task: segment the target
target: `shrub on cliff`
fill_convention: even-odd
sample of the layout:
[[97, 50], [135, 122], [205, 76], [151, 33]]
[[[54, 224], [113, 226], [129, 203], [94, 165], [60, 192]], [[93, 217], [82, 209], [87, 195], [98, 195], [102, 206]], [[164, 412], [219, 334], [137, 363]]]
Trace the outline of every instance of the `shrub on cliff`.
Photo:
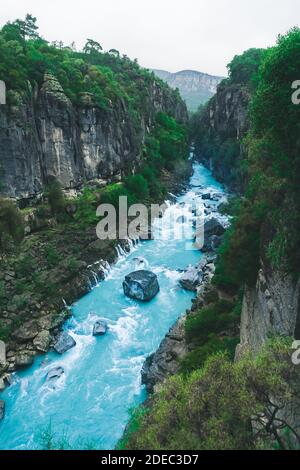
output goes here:
[[66, 203], [63, 191], [61, 186], [59, 182], [57, 181], [53, 181], [48, 184], [48, 185], [45, 192], [45, 196], [46, 196], [53, 215], [57, 215], [55, 216], [62, 215], [65, 211], [65, 207]]
[[298, 368], [291, 363], [289, 340], [275, 339], [255, 359], [248, 354], [239, 363], [233, 363], [222, 353], [212, 356], [206, 363], [204, 367], [186, 378], [180, 375], [174, 376], [165, 383], [154, 397], [150, 410], [138, 411], [133, 418], [134, 426], [128, 429], [119, 445], [120, 449], [173, 450], [213, 450], [269, 448], [277, 447], [284, 449], [300, 446], [300, 438], [289, 420], [285, 418], [283, 411], [291, 402], [294, 396], [299, 397], [298, 390], [300, 379]]
[[185, 334], [187, 342], [191, 347], [192, 351], [186, 354], [181, 363], [180, 369], [182, 373], [187, 374], [202, 367], [207, 359], [212, 355], [220, 351], [227, 352], [230, 358], [234, 359], [235, 349], [239, 341], [238, 332], [238, 325], [240, 320], [241, 310], [241, 301], [234, 304], [232, 302], [216, 300], [209, 302], [209, 296], [213, 296], [212, 291], [206, 298], [207, 305], [196, 312], [188, 316], [185, 325]]
[[23, 221], [21, 213], [14, 203], [8, 199], [0, 198], [0, 252], [6, 251], [9, 247], [11, 241], [17, 243], [21, 241], [24, 235], [24, 230]]
[[136, 174], [138, 175], [132, 175], [127, 177], [125, 181], [125, 186], [131, 194], [132, 193], [139, 201], [145, 199], [149, 196], [149, 192], [148, 183], [144, 176], [140, 174]]

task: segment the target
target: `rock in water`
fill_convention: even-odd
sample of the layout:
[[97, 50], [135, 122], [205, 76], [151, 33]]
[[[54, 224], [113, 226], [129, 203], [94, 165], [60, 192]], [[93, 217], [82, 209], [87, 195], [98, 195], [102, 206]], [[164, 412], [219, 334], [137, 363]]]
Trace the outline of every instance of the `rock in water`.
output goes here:
[[5, 413], [5, 402], [1, 400], [0, 401], [0, 421], [3, 420]]
[[209, 237], [213, 235], [215, 235], [220, 236], [224, 234], [226, 230], [225, 228], [219, 220], [214, 217], [213, 217], [206, 221], [205, 220], [204, 229], [204, 236], [208, 238]]
[[108, 326], [106, 321], [102, 320], [97, 320], [93, 328], [93, 336], [102, 336], [106, 334], [108, 329]]
[[46, 379], [48, 381], [53, 379], [57, 379], [61, 377], [64, 373], [64, 369], [61, 367], [57, 367], [52, 369], [48, 372]]
[[157, 276], [153, 273], [149, 271], [144, 270], [140, 270], [132, 273], [126, 276], [123, 284], [124, 294], [129, 297], [135, 299], [143, 301], [149, 301], [157, 295], [159, 291], [159, 286]]
[[75, 346], [76, 346], [76, 342], [68, 333], [64, 332], [62, 333], [61, 333], [57, 341], [54, 346], [55, 351], [60, 354], [62, 354]]

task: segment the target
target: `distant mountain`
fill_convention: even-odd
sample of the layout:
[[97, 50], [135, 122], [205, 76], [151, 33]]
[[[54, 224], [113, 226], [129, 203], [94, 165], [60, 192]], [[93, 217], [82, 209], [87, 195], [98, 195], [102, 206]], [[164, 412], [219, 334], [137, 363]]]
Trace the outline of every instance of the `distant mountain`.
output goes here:
[[189, 111], [196, 111], [200, 105], [205, 103], [216, 93], [217, 85], [222, 81], [224, 77], [212, 76], [201, 72], [190, 70], [185, 70], [173, 73], [163, 70], [159, 70], [153, 69], [153, 72], [160, 78], [168, 83], [174, 89], [178, 88], [183, 98], [186, 102]]

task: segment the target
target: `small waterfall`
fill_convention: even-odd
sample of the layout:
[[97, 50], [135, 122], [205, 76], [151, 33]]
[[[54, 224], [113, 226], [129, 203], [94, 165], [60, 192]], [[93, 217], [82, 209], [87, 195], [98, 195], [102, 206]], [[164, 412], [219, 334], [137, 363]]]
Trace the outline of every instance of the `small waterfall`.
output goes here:
[[103, 272], [104, 278], [106, 278], [108, 276], [111, 269], [111, 268], [110, 264], [106, 261], [101, 260], [103, 261], [102, 262], [99, 267], [102, 272]]
[[119, 259], [121, 259], [127, 256], [127, 254], [120, 244], [119, 243], [116, 247], [116, 251]]
[[91, 271], [91, 273], [93, 277], [94, 283], [94, 287], [96, 287], [99, 283], [99, 279], [97, 273], [96, 273], [93, 271]]

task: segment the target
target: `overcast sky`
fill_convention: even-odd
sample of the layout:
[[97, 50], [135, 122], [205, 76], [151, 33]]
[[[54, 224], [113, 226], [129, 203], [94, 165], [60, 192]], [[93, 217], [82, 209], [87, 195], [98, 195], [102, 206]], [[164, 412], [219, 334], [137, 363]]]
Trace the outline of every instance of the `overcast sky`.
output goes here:
[[137, 58], [140, 64], [149, 68], [159, 68], [171, 71], [193, 69], [217, 75], [226, 75], [226, 65], [234, 55], [238, 54], [251, 47], [265, 47], [274, 44], [278, 33], [284, 33], [300, 21], [299, 0], [85, 0], [44, 0], [1, 0], [0, 24], [24, 17], [27, 12], [37, 17], [41, 35], [50, 41], [61, 40], [66, 44], [75, 41], [77, 48], [81, 48], [86, 38], [92, 38], [100, 42], [105, 50], [114, 48], [134, 59]]

